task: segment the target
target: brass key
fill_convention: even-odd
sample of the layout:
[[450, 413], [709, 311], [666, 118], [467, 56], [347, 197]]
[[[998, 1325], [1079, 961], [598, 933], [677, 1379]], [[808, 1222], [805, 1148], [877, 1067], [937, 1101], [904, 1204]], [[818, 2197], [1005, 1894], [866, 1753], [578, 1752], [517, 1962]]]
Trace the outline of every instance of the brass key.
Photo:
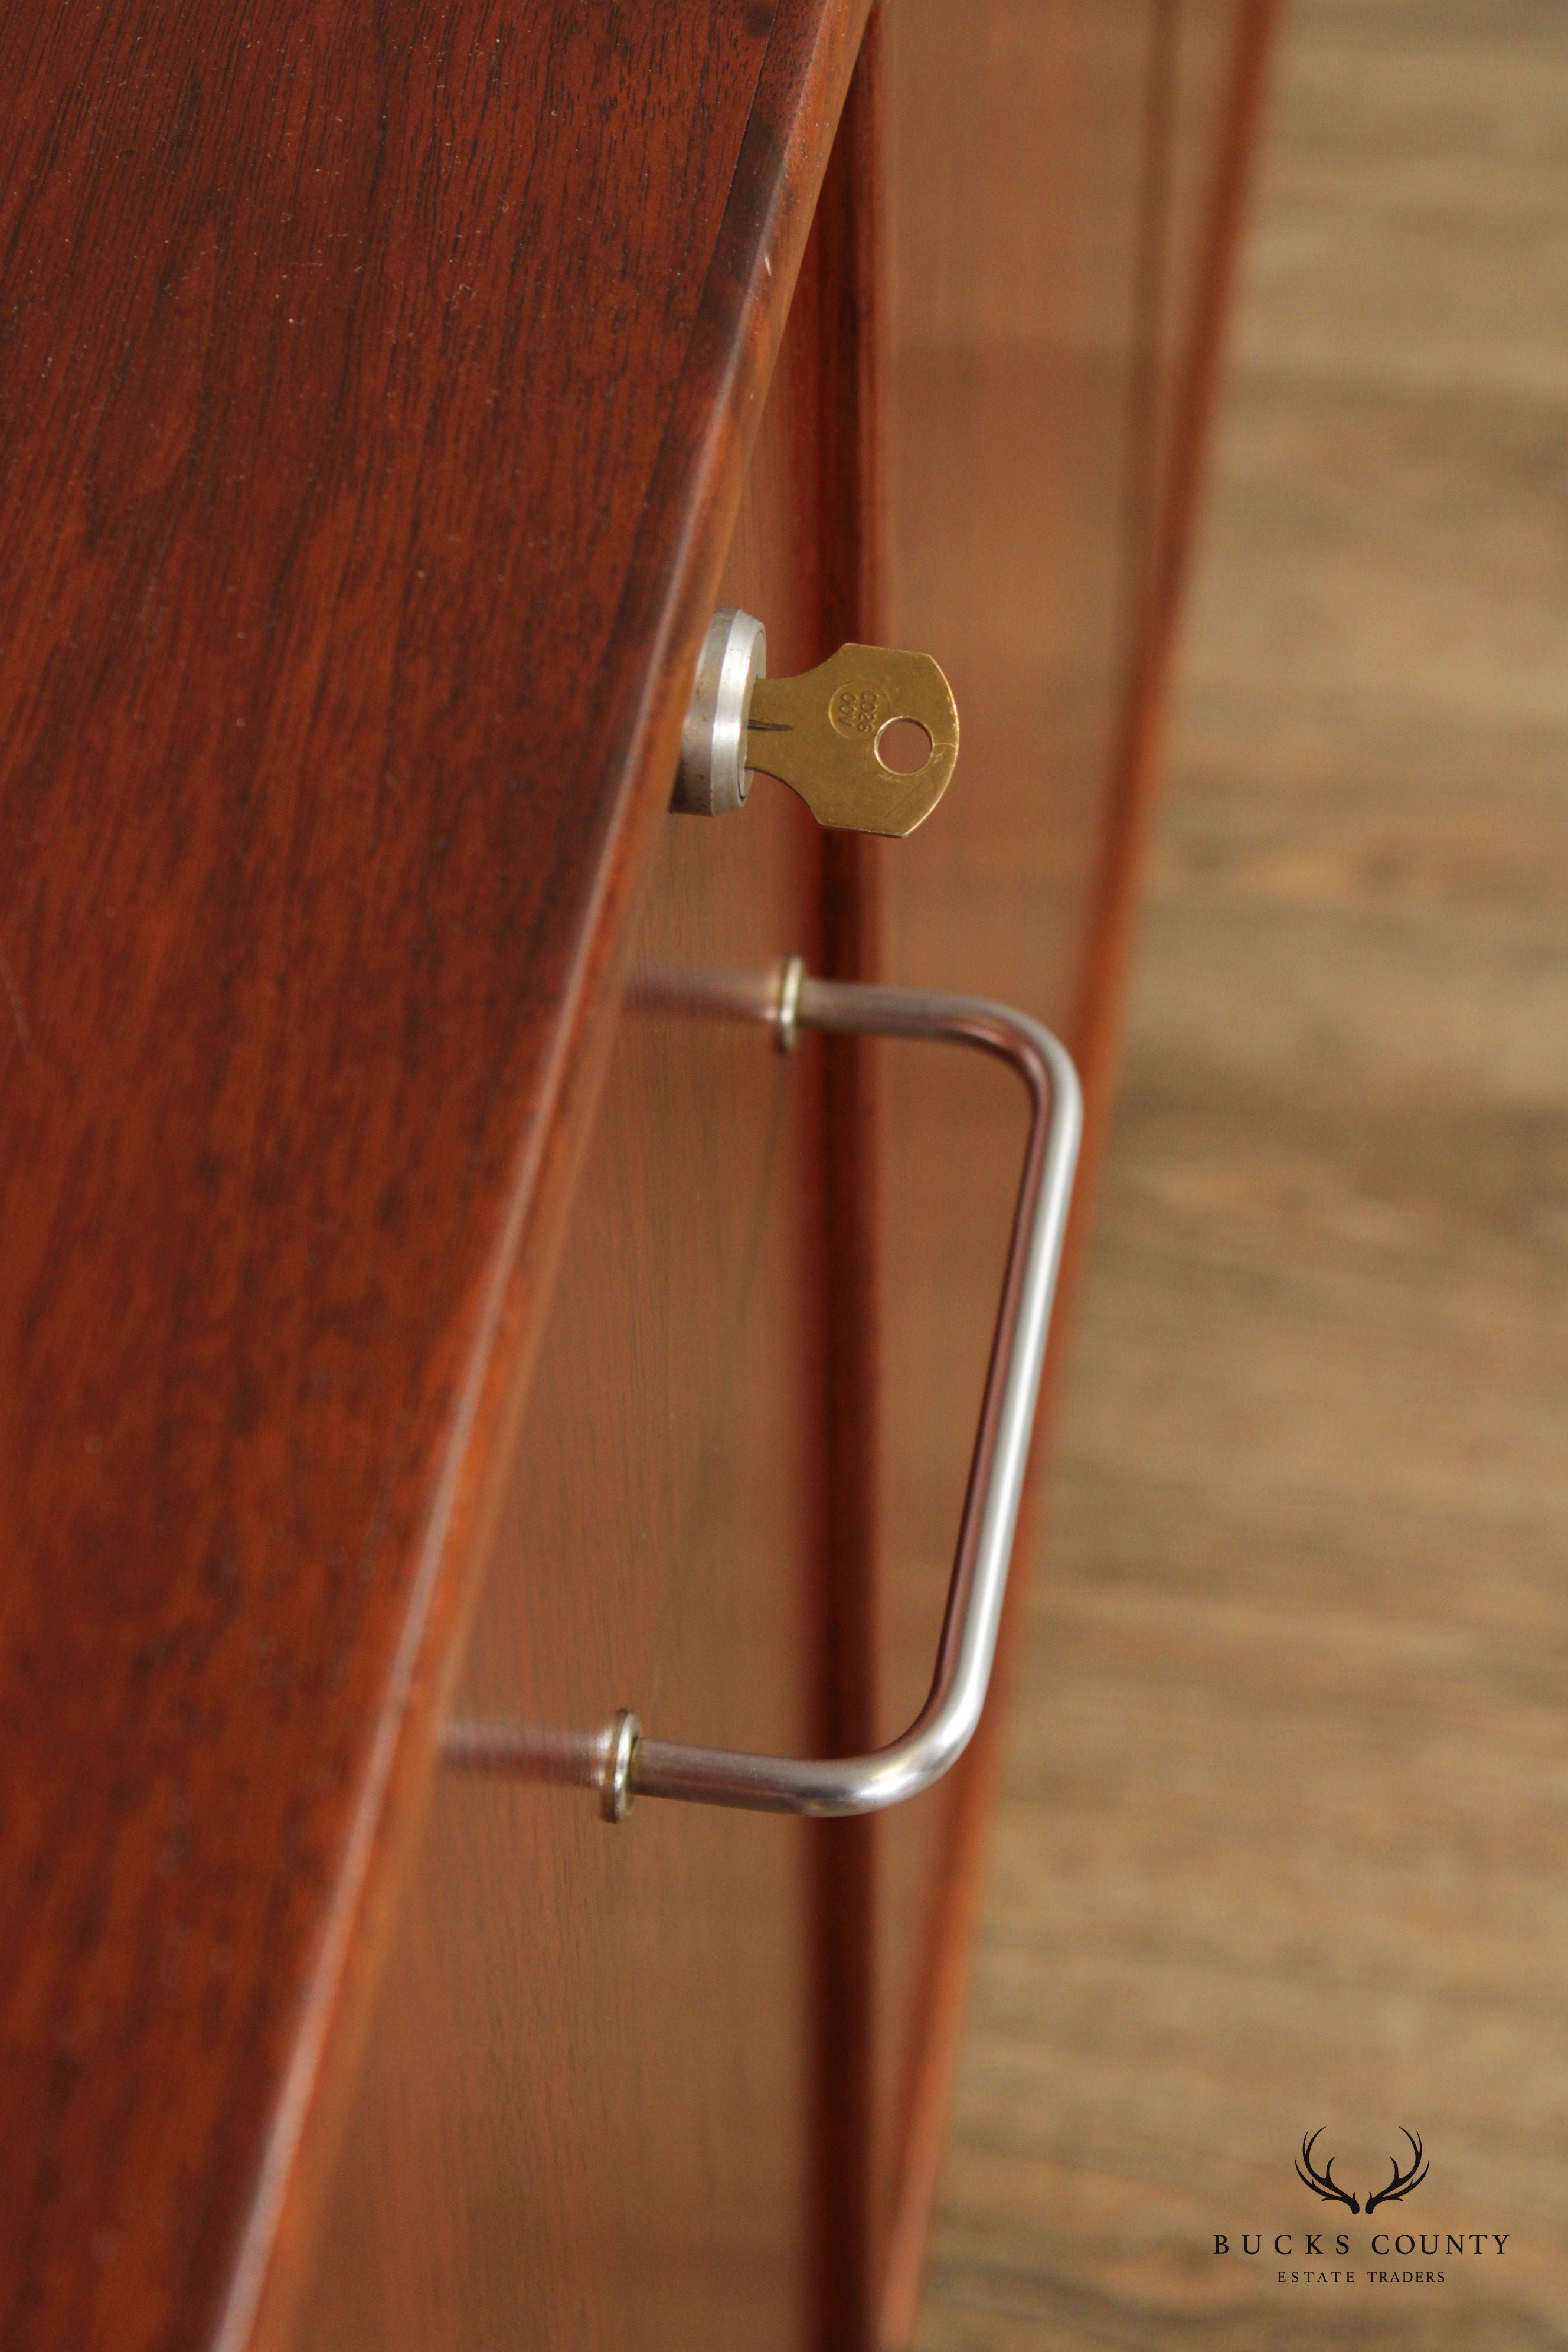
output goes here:
[[[759, 679], [752, 689], [746, 734], [746, 763], [785, 782], [802, 797], [823, 826], [898, 837], [909, 835], [933, 810], [952, 777], [959, 748], [958, 713], [948, 681], [931, 656], [850, 643], [810, 672], [789, 677]], [[899, 772], [885, 763], [878, 749], [887, 730], [900, 720], [912, 721], [925, 733], [930, 746], [924, 763], [911, 772]]]
[[[727, 610], [715, 615], [706, 639], [686, 725], [672, 807], [680, 813], [714, 814], [743, 805], [754, 770], [772, 774], [798, 793], [824, 826], [900, 837], [913, 832], [941, 799], [953, 771], [959, 744], [958, 717], [951, 688], [938, 664], [928, 656], [849, 644], [811, 672], [782, 679], [765, 677], [765, 636], [761, 624], [749, 614]], [[929, 741], [925, 759], [912, 772], [900, 772], [880, 755], [888, 730], [901, 720], [912, 721]]]

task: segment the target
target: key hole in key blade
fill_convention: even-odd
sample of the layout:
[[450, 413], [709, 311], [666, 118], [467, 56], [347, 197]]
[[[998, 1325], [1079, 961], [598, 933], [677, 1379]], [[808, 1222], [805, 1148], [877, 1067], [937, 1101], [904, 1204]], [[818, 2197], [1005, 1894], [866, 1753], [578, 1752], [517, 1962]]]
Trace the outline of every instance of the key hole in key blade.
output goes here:
[[931, 759], [934, 741], [928, 730], [918, 720], [906, 718], [892, 718], [878, 730], [874, 749], [879, 763], [891, 773], [910, 777], [921, 772]]

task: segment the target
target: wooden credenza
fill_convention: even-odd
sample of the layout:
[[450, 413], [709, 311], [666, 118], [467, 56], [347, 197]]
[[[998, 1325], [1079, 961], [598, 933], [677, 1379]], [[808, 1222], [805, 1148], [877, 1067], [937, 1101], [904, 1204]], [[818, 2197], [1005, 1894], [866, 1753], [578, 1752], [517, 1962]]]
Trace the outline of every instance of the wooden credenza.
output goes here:
[[[806, 1822], [649, 1801], [612, 1830], [581, 1790], [444, 1763], [454, 1719], [594, 1726], [625, 1704], [675, 1737], [826, 1755], [886, 1739], [915, 1713], [929, 1676], [994, 1315], [1023, 1126], [1005, 1075], [933, 1050], [811, 1038], [785, 1059], [750, 1026], [705, 1016], [693, 978], [810, 967], [1000, 997], [1062, 1031], [1089, 1085], [1088, 1198], [1266, 22], [1265, 0], [888, 0], [651, 7], [57, 6], [18, 0], [0, 23], [13, 152], [0, 239], [6, 622], [0, 635], [0, 1491], [5, 2130], [0, 2136], [0, 2339], [16, 2352], [414, 2352], [898, 2346], [911, 2326], [993, 1764], [995, 1711], [948, 1780], [879, 1821]], [[782, 786], [715, 821], [666, 813], [698, 646], [718, 604], [763, 617], [773, 671], [806, 668], [847, 638], [929, 648], [956, 688], [964, 748], [949, 797], [907, 843], [824, 834]]]

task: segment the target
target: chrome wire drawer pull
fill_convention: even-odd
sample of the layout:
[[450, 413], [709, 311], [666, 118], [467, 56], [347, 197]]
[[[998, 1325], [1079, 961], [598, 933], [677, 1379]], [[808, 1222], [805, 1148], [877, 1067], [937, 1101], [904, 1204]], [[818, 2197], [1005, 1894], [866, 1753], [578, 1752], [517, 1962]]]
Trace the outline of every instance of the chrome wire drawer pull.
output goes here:
[[447, 1759], [464, 1768], [567, 1781], [596, 1789], [606, 1819], [622, 1821], [636, 1795], [777, 1812], [849, 1816], [882, 1810], [921, 1793], [952, 1767], [976, 1729], [988, 1689], [1011, 1558], [1081, 1130], [1081, 1095], [1074, 1066], [1058, 1039], [1023, 1013], [982, 999], [807, 978], [797, 959], [765, 1000], [737, 990], [731, 1009], [770, 1022], [786, 1051], [801, 1029], [958, 1044], [997, 1057], [1019, 1073], [1031, 1099], [1031, 1125], [932, 1685], [919, 1716], [900, 1738], [872, 1754], [829, 1759], [792, 1759], [682, 1744], [648, 1737], [628, 1709], [599, 1733], [566, 1733], [483, 1723], [457, 1724], [447, 1734]]

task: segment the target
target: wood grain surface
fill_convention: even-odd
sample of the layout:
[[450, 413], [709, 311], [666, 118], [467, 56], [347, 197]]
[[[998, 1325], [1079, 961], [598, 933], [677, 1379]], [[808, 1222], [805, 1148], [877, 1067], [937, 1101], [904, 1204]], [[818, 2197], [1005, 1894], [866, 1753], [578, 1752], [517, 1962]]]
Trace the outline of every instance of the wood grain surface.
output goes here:
[[[822, 1299], [819, 1655], [815, 1745], [821, 1755], [866, 1753], [878, 1740], [882, 1360], [879, 1060], [872, 1041], [845, 1037], [823, 1041], [823, 1165], [817, 1233]], [[814, 320], [792, 314], [792, 335], [815, 331], [818, 390], [819, 492], [812, 509], [823, 646], [887, 641], [883, 608], [887, 168], [883, 15], [870, 16], [813, 226], [817, 299]], [[830, 2352], [873, 2341], [880, 2247], [877, 2137], [880, 1826], [871, 1818], [815, 1824], [811, 1831], [816, 2033], [811, 2189], [816, 2282], [812, 2341]], [[832, 977], [872, 982], [885, 977], [878, 842], [833, 833], [821, 837], [821, 964]]]
[[12, 154], [3, 201], [5, 620], [0, 635], [1, 860], [0, 1398], [5, 1934], [2, 2334], [16, 2347], [184, 2347], [246, 2330], [369, 1862], [387, 1852], [463, 1596], [452, 1575], [489, 1428], [514, 1380], [607, 1034], [601, 1012], [673, 761], [675, 730], [864, 13], [856, 5], [512, 12], [465, 0], [414, 22], [339, 6], [63, 12], [26, 0], [0, 23]]
[[[1125, 573], [1144, 320], [1142, 193], [1156, 129], [1146, 103], [1159, 11], [1142, 0], [1095, 12], [1002, 2], [964, 21], [937, 4], [900, 8], [889, 22], [889, 610], [909, 642], [940, 644], [964, 715], [963, 836], [911, 838], [909, 858], [881, 861], [889, 963], [900, 981], [1000, 996], [1062, 1029], [1070, 1027], [1113, 782], [1127, 680]], [[882, 1479], [887, 1563], [880, 1629], [880, 1733], [891, 1737], [918, 1708], [933, 1656], [992, 1327], [1020, 1142], [1018, 1108], [1001, 1074], [940, 1056], [884, 1050], [887, 1370]], [[968, 1758], [955, 1778], [880, 1824], [879, 2194], [893, 2275], [883, 2284], [882, 2335], [901, 2341], [923, 2220], [920, 2177], [941, 2134], [942, 2104], [921, 2078], [937, 2051], [931, 2012], [955, 1927], [947, 1904], [982, 1824], [960, 1819]]]
[[[1133, 996], [1131, 1049], [1026, 1657], [920, 2345], [925, 2352], [1545, 2352], [1565, 2341], [1563, 1961], [1568, 1932], [1568, 1739], [1564, 1739], [1568, 1200], [1565, 443], [1568, 43], [1561, 10], [1445, 0], [1299, 0], [1291, 12], [1146, 941]], [[1354, 2181], [1381, 2180], [1404, 2124], [1422, 2131], [1432, 2169], [1399, 2227], [1509, 2234], [1506, 2256], [1443, 2261], [1444, 2286], [1280, 2287], [1278, 2263], [1215, 2260], [1213, 2232], [1302, 2232], [1323, 2217], [1290, 2168], [1304, 2131], [1322, 2123]]]
[[[326, 2053], [324, 2105], [346, 2099], [346, 2125], [329, 2154], [321, 2227], [300, 2198], [304, 2277], [294, 2298], [273, 2297], [257, 2344], [310, 2352], [422, 2352], [432, 2344], [587, 2351], [639, 2337], [713, 2352], [817, 2342], [815, 1940], [806, 1894], [815, 1824], [647, 1801], [611, 1831], [589, 1791], [440, 1768], [393, 1917], [385, 1970], [364, 2024], [346, 2014]], [[782, 1057], [762, 1024], [715, 1019], [696, 992], [716, 973], [764, 973], [816, 940], [820, 835], [792, 793], [760, 778], [742, 814], [720, 822], [669, 815], [656, 840], [616, 1034], [531, 1374], [495, 1454], [479, 1538], [479, 1595], [452, 1704], [461, 1717], [566, 1730], [601, 1727], [623, 1703], [664, 1736], [805, 1753], [819, 1728], [821, 1047]], [[795, 520], [814, 501], [808, 409], [816, 402], [815, 264], [808, 260], [758, 437], [721, 596], [768, 616], [770, 656], [785, 671], [815, 658], [815, 562]]]
[[[942, 646], [965, 708], [966, 824], [943, 843], [930, 829], [881, 867], [889, 964], [900, 976], [1020, 1002], [1069, 1037], [1087, 1081], [1089, 1129], [1043, 1421], [1071, 1332], [1073, 1274], [1092, 1211], [1096, 1155], [1117, 1047], [1120, 971], [1134, 915], [1177, 589], [1190, 541], [1202, 446], [1271, 11], [1251, 0], [1146, 5], [1099, 8], [992, 5], [976, 17], [912, 4], [889, 20], [892, 136], [889, 612], [896, 630]], [[991, 1074], [888, 1054], [883, 1197], [887, 1333], [881, 1702], [887, 1732], [913, 1711], [932, 1651], [970, 1438], [966, 1398], [979, 1391], [1019, 1145], [1015, 1107]], [[1000, 1705], [948, 1786], [884, 1823], [881, 2039], [885, 2341], [905, 2341], [912, 2318], [963, 1994]]]

